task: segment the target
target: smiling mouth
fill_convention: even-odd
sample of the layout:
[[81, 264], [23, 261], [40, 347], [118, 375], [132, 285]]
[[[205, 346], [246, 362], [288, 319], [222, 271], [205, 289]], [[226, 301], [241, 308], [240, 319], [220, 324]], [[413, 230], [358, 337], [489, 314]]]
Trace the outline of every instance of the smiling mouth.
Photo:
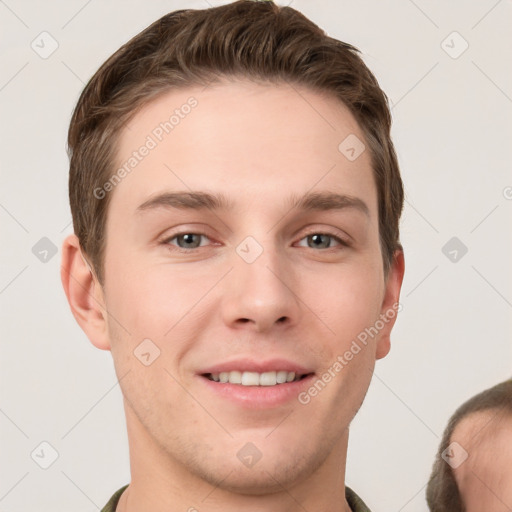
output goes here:
[[283, 370], [281, 371], [272, 371], [260, 373], [247, 371], [235, 371], [215, 373], [208, 373], [201, 375], [204, 377], [214, 382], [234, 384], [245, 386], [274, 386], [299, 381], [313, 374], [310, 373], [306, 374], [299, 374]]

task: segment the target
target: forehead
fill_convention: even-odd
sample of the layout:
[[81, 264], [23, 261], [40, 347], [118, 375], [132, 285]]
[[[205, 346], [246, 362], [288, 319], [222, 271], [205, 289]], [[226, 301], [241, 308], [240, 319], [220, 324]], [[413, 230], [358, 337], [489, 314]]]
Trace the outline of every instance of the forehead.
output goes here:
[[319, 188], [361, 197], [371, 208], [376, 208], [376, 194], [369, 152], [365, 146], [363, 132], [346, 106], [337, 98], [302, 87], [286, 84], [257, 84], [246, 81], [225, 82], [205, 87], [194, 87], [166, 92], [142, 108], [131, 120], [121, 134], [117, 148], [116, 169], [124, 167], [126, 177], [115, 188], [113, 200], [118, 196], [133, 203], [155, 194], [165, 187], [174, 190], [201, 190], [209, 188], [229, 196], [279, 199], [285, 192], [298, 194]]
[[459, 440], [465, 443], [469, 446], [481, 442], [485, 439], [491, 440], [498, 435], [502, 434], [506, 435], [508, 432], [512, 432], [512, 416], [505, 411], [497, 409], [491, 409], [472, 413], [465, 417], [457, 424], [451, 437], [452, 440]]
[[512, 416], [501, 411], [491, 410], [470, 414], [457, 425], [451, 437], [451, 441], [457, 441], [468, 453], [467, 461], [454, 470], [455, 479], [462, 493], [473, 499], [477, 499], [482, 490], [482, 480], [497, 492], [504, 485], [509, 487], [512, 480]]
[[468, 467], [474, 468], [477, 465], [482, 465], [485, 463], [495, 463], [500, 457], [504, 457], [508, 462], [512, 461], [512, 415], [499, 410], [490, 410], [470, 414], [457, 425], [451, 437], [451, 441], [457, 441], [468, 453]]

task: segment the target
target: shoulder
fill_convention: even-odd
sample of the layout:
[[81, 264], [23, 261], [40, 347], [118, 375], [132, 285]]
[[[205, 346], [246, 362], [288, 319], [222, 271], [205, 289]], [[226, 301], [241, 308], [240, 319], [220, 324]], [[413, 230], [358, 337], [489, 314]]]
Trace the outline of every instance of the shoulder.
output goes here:
[[347, 501], [350, 507], [353, 512], [371, 512], [370, 510], [359, 496], [352, 490], [349, 487], [345, 487], [345, 493]]
[[117, 505], [122, 494], [129, 484], [127, 484], [115, 492], [112, 496], [109, 501], [101, 511], [102, 512], [115, 512]]

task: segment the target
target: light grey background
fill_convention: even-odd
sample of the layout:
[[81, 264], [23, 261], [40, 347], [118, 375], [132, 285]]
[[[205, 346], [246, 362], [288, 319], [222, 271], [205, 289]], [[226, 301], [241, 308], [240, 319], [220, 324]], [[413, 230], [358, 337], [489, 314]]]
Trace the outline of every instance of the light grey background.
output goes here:
[[[405, 0], [383, 1], [279, 1], [301, 11], [333, 36], [358, 46], [392, 102], [393, 131], [406, 189], [406, 206], [401, 227], [407, 266], [402, 295], [403, 310], [395, 327], [391, 353], [378, 364], [365, 403], [352, 425], [346, 479], [374, 511], [426, 511], [425, 488], [439, 440], [449, 416], [467, 397], [511, 376], [512, 242], [512, 147], [511, 0], [448, 1]], [[129, 458], [122, 398], [110, 354], [94, 348], [74, 321], [62, 291], [59, 276], [61, 242], [72, 230], [67, 195], [66, 134], [71, 112], [85, 83], [108, 56], [135, 34], [168, 11], [184, 8], [202, 8], [227, 2], [183, 1], [60, 0], [48, 2], [0, 0], [0, 157], [1, 179], [0, 202], [1, 247], [0, 300], [2, 316], [0, 385], [0, 512], [73, 510], [77, 512], [97, 512], [116, 489], [129, 482]], [[454, 248], [441, 249], [455, 236], [469, 251], [452, 262]], [[58, 42], [58, 49], [45, 60], [31, 48], [31, 42], [42, 52], [51, 49], [52, 39], [39, 35], [45, 30]], [[37, 465], [50, 462], [51, 450], [40, 442], [47, 441], [59, 454], [48, 470]], [[60, 251], [52, 257], [51, 243]]]

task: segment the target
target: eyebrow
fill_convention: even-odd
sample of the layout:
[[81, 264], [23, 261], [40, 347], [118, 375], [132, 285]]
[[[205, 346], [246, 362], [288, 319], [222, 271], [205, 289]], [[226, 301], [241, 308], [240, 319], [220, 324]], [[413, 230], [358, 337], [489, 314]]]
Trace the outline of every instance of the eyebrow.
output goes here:
[[[234, 204], [222, 194], [212, 194], [207, 192], [197, 191], [190, 192], [169, 192], [163, 193], [149, 199], [143, 203], [137, 208], [137, 212], [141, 212], [161, 208], [168, 208], [198, 210], [205, 209], [216, 210], [223, 209], [228, 210], [233, 209]], [[320, 211], [354, 209], [363, 213], [369, 217], [370, 211], [366, 203], [359, 198], [351, 196], [324, 191], [326, 192], [321, 192], [307, 193], [301, 197], [294, 194], [290, 196], [287, 203], [291, 209], [295, 208], [304, 211]]]

